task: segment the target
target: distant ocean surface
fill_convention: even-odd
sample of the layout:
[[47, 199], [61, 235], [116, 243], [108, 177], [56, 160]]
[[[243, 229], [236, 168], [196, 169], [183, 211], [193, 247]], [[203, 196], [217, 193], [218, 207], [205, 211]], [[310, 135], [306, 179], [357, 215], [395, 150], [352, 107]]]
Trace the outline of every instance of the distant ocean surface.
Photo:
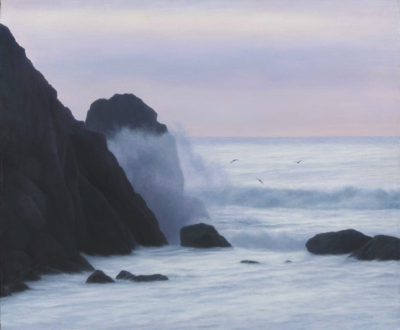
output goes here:
[[[385, 234], [400, 237], [400, 138], [187, 138], [176, 136], [187, 192], [202, 199], [210, 215], [210, 220], [203, 220], [213, 225], [235, 247], [228, 249], [204, 250], [171, 246], [160, 248], [140, 248], [128, 256], [96, 257], [86, 256], [94, 267], [114, 277], [123, 269], [136, 274], [149, 274], [160, 273], [169, 277], [170, 281], [149, 283], [120, 282], [104, 285], [85, 285], [87, 274], [44, 276], [42, 281], [28, 283], [32, 290], [1, 299], [1, 322], [4, 329], [284, 329], [400, 329], [400, 262], [362, 262], [342, 256], [318, 256], [307, 253], [305, 242], [317, 233], [353, 228], [369, 235]], [[260, 264], [240, 264], [243, 259], [257, 260]]]

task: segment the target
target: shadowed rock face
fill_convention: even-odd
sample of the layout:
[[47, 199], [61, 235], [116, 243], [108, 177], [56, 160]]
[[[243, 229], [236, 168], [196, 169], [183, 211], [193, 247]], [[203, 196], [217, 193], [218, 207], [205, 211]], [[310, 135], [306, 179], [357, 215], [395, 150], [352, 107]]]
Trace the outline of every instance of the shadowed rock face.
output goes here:
[[73, 272], [93, 270], [91, 265], [79, 255], [80, 251], [90, 254], [129, 254], [136, 244], [155, 246], [168, 244], [159, 228], [157, 220], [140, 195], [136, 194], [114, 156], [108, 149], [104, 136], [86, 129], [85, 124], [74, 119], [69, 109], [63, 106], [57, 98], [57, 93], [26, 57], [24, 49], [18, 45], [7, 27], [0, 25], [0, 116], [0, 132], [2, 156], [1, 166], [2, 204], [1, 210], [2, 268], [2, 285], [7, 285], [24, 277], [24, 269], [33, 269], [39, 273]]
[[365, 235], [353, 229], [349, 229], [336, 232], [331, 232], [319, 234], [308, 240], [306, 244], [306, 247], [309, 252], [316, 254], [335, 254], [333, 255], [341, 254], [345, 254], [353, 252], [360, 248], [364, 245], [371, 240], [371, 237]]
[[132, 94], [117, 94], [107, 100], [105, 99], [99, 99], [92, 103], [87, 113], [86, 124], [91, 130], [98, 132], [110, 137], [122, 127], [126, 127], [130, 129], [135, 129], [139, 128], [159, 134], [167, 133], [167, 129], [166, 125], [162, 124], [157, 121], [157, 113], [139, 98]]
[[222, 236], [221, 236], [213, 226], [202, 223], [197, 224], [184, 227], [181, 229], [180, 234], [181, 246], [188, 247], [202, 248], [225, 247], [231, 247], [231, 244]]
[[373, 237], [370, 241], [358, 250], [352, 253], [350, 256], [358, 259], [359, 260], [380, 260], [384, 261], [393, 260], [400, 260], [400, 239], [395, 237], [383, 235], [378, 235]]

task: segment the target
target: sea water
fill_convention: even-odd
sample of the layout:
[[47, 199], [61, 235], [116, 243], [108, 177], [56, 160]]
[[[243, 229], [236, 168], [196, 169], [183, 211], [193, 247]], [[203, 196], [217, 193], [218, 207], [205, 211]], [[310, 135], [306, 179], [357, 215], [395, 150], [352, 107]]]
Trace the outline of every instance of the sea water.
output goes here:
[[[123, 269], [136, 274], [149, 274], [160, 273], [169, 277], [169, 281], [146, 283], [123, 281], [111, 284], [85, 284], [88, 274], [44, 276], [42, 281], [28, 283], [32, 290], [1, 299], [1, 321], [3, 329], [400, 329], [400, 261], [357, 261], [346, 256], [318, 256], [310, 254], [305, 247], [306, 240], [318, 233], [353, 228], [368, 235], [385, 234], [400, 237], [399, 138], [191, 138], [187, 140], [177, 137], [187, 193], [202, 199], [210, 214], [210, 219], [204, 221], [211, 224], [232, 243], [233, 248], [218, 248], [206, 250], [169, 246], [161, 248], [141, 248], [126, 256], [101, 257], [86, 256], [93, 266], [114, 277]], [[260, 264], [241, 264], [244, 259], [257, 260]]]

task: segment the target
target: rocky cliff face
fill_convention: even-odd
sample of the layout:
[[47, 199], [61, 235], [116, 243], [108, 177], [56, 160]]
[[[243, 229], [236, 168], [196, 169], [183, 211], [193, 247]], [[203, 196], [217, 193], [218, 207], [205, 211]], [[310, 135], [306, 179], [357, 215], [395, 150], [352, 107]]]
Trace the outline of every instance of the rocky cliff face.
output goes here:
[[105, 134], [110, 149], [114, 154], [125, 171], [134, 188], [142, 195], [159, 220], [161, 228], [171, 243], [178, 243], [180, 229], [185, 225], [199, 218], [208, 217], [207, 211], [200, 200], [186, 195], [184, 189], [184, 179], [180, 164], [175, 138], [168, 132], [166, 126], [157, 121], [157, 113], [140, 99], [132, 94], [116, 94], [108, 100], [102, 99], [93, 102], [87, 114], [86, 124], [89, 129]]
[[22, 271], [28, 268], [42, 272], [90, 270], [91, 266], [77, 253], [81, 251], [90, 254], [129, 254], [136, 244], [148, 246], [160, 246], [168, 243], [160, 229], [156, 218], [140, 195], [135, 192], [113, 154], [108, 149], [104, 135], [86, 129], [85, 124], [75, 120], [68, 108], [64, 107], [57, 98], [57, 92], [33, 66], [26, 56], [24, 49], [18, 45], [7, 27], [0, 25], [0, 83], [1, 193], [1, 204], [2, 284], [8, 284], [19, 277], [23, 279]]

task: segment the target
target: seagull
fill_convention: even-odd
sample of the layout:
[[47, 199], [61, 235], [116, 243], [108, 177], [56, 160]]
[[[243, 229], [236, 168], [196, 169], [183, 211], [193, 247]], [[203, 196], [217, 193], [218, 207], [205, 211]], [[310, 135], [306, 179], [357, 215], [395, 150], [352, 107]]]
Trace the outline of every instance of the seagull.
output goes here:
[[263, 181], [258, 178], [256, 178], [262, 185], [263, 183]]
[[296, 161], [294, 162], [298, 164], [303, 160], [298, 160], [300, 161]]
[[240, 161], [237, 159], [232, 160], [230, 163], [232, 163], [236, 161]]

